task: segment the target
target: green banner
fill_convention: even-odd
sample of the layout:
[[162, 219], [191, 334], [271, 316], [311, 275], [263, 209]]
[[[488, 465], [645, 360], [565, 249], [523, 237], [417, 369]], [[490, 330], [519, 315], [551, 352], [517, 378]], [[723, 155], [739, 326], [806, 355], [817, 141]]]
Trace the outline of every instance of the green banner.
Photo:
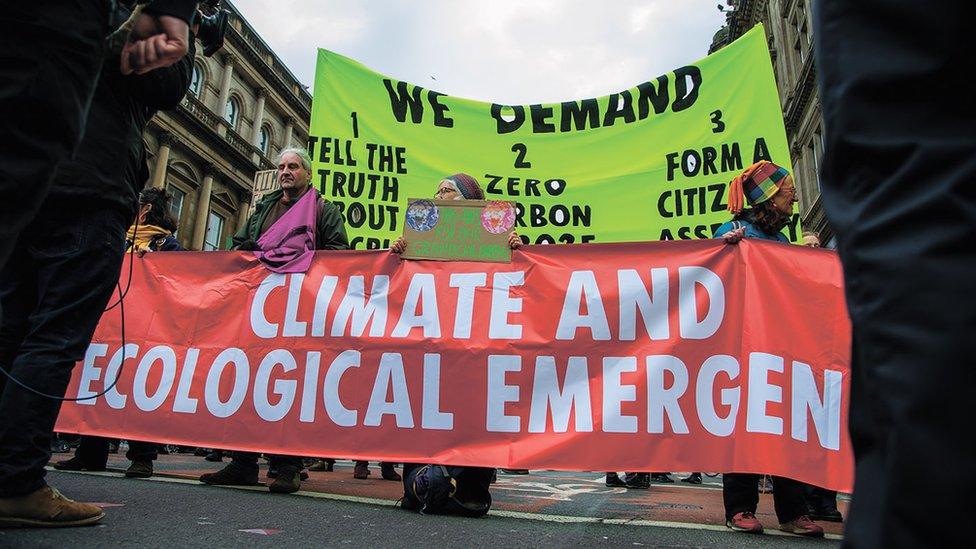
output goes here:
[[[758, 26], [733, 43], [698, 62], [608, 96], [553, 104], [500, 105], [453, 97], [381, 75], [348, 58], [319, 49], [308, 147], [313, 159], [313, 180], [326, 198], [337, 204], [344, 214], [354, 248], [384, 248], [401, 233], [408, 198], [432, 198], [442, 177], [463, 171], [480, 180], [488, 200], [509, 200], [516, 204], [516, 230], [532, 243], [610, 242], [708, 238], [715, 227], [731, 218], [726, 209], [727, 182], [753, 162], [764, 158], [785, 166], [791, 166], [779, 100], [763, 29]], [[798, 214], [783, 232], [797, 241]]]

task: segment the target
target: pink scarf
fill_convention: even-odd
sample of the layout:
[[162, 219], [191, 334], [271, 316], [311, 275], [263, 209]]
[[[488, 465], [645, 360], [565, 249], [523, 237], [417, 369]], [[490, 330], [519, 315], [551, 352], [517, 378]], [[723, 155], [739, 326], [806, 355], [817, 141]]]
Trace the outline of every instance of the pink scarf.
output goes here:
[[257, 241], [261, 251], [255, 251], [255, 256], [270, 270], [277, 273], [304, 273], [309, 269], [315, 250], [315, 235], [316, 217], [319, 195], [315, 189], [309, 189], [285, 214], [271, 225], [265, 233], [261, 235]]

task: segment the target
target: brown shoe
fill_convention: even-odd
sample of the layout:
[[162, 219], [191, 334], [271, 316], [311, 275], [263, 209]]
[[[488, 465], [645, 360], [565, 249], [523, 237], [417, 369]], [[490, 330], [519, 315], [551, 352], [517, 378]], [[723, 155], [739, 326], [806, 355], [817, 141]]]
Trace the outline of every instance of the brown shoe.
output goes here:
[[48, 485], [28, 495], [10, 498], [0, 498], [0, 527], [61, 527], [80, 526], [94, 524], [106, 515], [98, 506], [76, 502], [65, 497], [57, 490]]
[[359, 479], [367, 479], [370, 473], [368, 466], [368, 461], [357, 461], [354, 468], [354, 478]]
[[333, 471], [334, 465], [334, 460], [328, 459], [320, 459], [315, 461], [307, 467], [309, 471], [328, 472]]
[[276, 479], [269, 486], [269, 492], [285, 494], [293, 493], [299, 490], [301, 485], [300, 474], [298, 468], [293, 466], [282, 466]]
[[153, 464], [151, 460], [138, 460], [132, 462], [130, 466], [125, 472], [125, 476], [131, 478], [150, 478], [153, 474]]

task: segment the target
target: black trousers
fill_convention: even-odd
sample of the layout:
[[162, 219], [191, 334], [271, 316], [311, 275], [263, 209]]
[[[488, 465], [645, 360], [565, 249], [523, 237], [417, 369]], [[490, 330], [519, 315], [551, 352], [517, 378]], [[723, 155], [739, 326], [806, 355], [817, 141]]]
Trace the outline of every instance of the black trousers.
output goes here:
[[[258, 467], [257, 462], [259, 453], [235, 451], [231, 453], [232, 463], [245, 468], [254, 469]], [[279, 468], [285, 466], [293, 466], [302, 469], [303, 465], [302, 458], [298, 456], [289, 456], [272, 454], [268, 454], [269, 462], [269, 466]]]
[[[121, 212], [78, 204], [55, 204], [48, 201], [21, 237], [12, 259], [0, 273], [0, 300], [5, 314], [0, 329], [0, 364], [17, 379], [36, 390], [55, 396], [64, 396], [75, 363], [83, 357], [99, 319], [118, 282], [125, 232], [130, 222]], [[50, 458], [53, 427], [62, 402], [30, 393], [0, 374], [0, 497], [12, 497], [27, 494], [44, 486], [44, 467]]]
[[70, 157], [79, 144], [104, 53], [104, 39], [109, 30], [110, 1], [106, 0], [36, 0], [29, 2], [4, 2], [0, 17], [0, 87], [0, 270], [9, 258], [20, 234], [35, 216], [50, 188], [58, 164]]
[[[725, 473], [723, 477], [723, 497], [727, 520], [739, 512], [756, 512], [759, 500], [759, 493], [758, 484], [762, 475], [756, 474], [734, 473]], [[804, 497], [804, 484], [785, 477], [773, 476], [773, 495], [775, 512], [780, 523], [786, 523], [808, 513]]]
[[[80, 445], [75, 452], [75, 456], [87, 464], [104, 466], [107, 461], [111, 439], [86, 435], [81, 437]], [[125, 457], [131, 461], [155, 461], [158, 457], [158, 443], [128, 440], [129, 448]]]
[[855, 489], [844, 538], [847, 547], [959, 546], [972, 544], [972, 534], [965, 526], [976, 511], [976, 445], [973, 434], [973, 388], [976, 384], [976, 358], [971, 348], [976, 330], [976, 89], [971, 82], [976, 59], [967, 40], [975, 10], [972, 2], [962, 0], [928, 3], [905, 0], [821, 0], [814, 7], [817, 66], [825, 125], [825, 156], [821, 180], [826, 213], [837, 235], [853, 329], [850, 428], [856, 464]]

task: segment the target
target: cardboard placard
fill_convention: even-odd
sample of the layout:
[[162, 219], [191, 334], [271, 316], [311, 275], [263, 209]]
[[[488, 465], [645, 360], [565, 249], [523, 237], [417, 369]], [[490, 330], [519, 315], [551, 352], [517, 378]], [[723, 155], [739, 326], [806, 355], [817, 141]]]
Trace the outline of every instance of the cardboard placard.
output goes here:
[[504, 201], [409, 199], [403, 229], [403, 237], [408, 245], [402, 255], [403, 259], [463, 260], [489, 262], [511, 262], [511, 250], [508, 241], [515, 224], [515, 212], [512, 203]]

